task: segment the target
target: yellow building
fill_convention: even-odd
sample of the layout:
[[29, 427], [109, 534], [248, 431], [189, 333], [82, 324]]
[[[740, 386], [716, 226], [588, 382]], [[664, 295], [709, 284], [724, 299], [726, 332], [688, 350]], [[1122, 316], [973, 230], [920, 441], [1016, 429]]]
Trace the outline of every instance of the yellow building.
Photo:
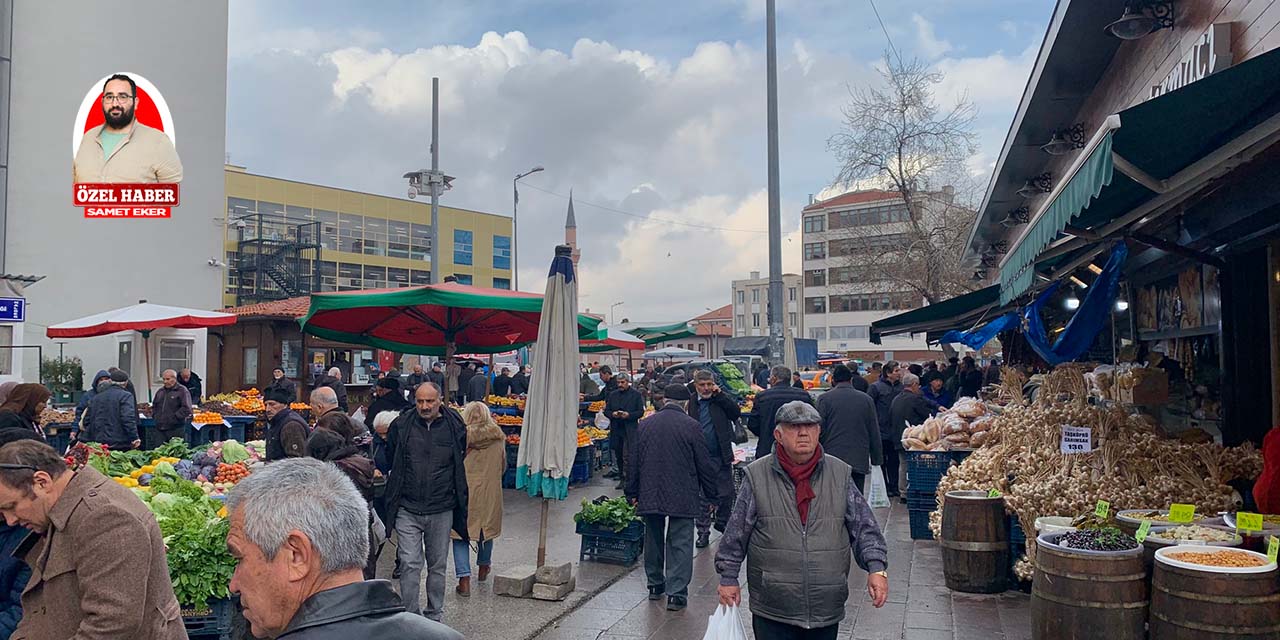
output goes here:
[[[227, 164], [225, 174], [227, 213], [224, 242], [226, 270], [223, 297], [224, 306], [235, 306], [323, 291], [405, 287], [429, 283], [433, 257], [430, 245], [430, 204], [423, 200], [413, 201], [253, 174], [240, 167]], [[511, 289], [512, 218], [440, 205], [439, 212], [442, 275], [456, 275], [461, 283], [478, 286]]]

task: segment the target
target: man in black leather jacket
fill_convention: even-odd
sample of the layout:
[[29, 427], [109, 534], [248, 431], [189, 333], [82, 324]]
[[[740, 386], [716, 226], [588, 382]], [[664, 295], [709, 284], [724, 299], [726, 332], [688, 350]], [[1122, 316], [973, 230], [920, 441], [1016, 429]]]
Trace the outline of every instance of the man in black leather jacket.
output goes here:
[[[408, 612], [388, 580], [363, 580], [362, 571], [368, 552], [368, 506], [358, 490], [337, 466], [308, 458], [297, 458], [271, 464], [240, 483], [227, 504], [231, 522], [226, 544], [238, 563], [229, 588], [239, 596], [254, 636], [298, 640], [351, 640], [357, 638], [392, 638], [410, 640], [461, 640], [463, 636], [443, 624]], [[265, 532], [289, 531], [274, 549], [260, 548]], [[247, 531], [246, 522], [256, 523]]]

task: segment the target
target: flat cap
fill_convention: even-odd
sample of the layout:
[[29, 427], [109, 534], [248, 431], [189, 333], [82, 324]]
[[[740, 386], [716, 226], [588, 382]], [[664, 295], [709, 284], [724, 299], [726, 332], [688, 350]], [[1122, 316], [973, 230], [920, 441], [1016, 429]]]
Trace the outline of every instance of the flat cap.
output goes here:
[[664, 390], [664, 396], [667, 400], [678, 401], [686, 401], [691, 399], [691, 395], [686, 386], [682, 384], [668, 384]]
[[781, 406], [776, 415], [776, 423], [783, 424], [821, 424], [821, 417], [818, 411], [810, 404], [803, 401], [795, 400], [787, 403]]
[[122, 370], [117, 370], [110, 373], [110, 380], [117, 383], [124, 382], [128, 382], [129, 378], [128, 374]]

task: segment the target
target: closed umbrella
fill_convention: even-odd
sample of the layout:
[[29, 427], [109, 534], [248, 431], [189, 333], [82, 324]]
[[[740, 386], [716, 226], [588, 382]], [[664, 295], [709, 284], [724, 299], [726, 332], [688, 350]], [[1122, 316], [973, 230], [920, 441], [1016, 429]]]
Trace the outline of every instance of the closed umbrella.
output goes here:
[[538, 329], [538, 356], [534, 361], [517, 460], [516, 488], [525, 490], [532, 497], [543, 496], [537, 562], [538, 567], [545, 565], [546, 535], [549, 501], [567, 499], [570, 474], [576, 453], [579, 374], [578, 327], [575, 319], [577, 302], [573, 282], [575, 278], [570, 246], [557, 246], [547, 282]]

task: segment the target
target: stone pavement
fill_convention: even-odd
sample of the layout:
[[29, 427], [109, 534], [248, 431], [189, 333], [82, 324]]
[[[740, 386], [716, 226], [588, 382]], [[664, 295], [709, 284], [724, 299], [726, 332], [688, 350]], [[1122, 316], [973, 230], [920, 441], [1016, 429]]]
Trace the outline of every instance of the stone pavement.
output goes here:
[[[588, 484], [572, 486], [567, 500], [551, 503], [546, 554], [549, 563], [573, 562], [577, 583], [576, 591], [564, 601], [552, 602], [497, 596], [492, 593], [492, 577], [482, 583], [475, 580], [474, 552], [472, 556], [472, 595], [468, 598], [459, 597], [453, 590], [457, 584], [451, 555], [446, 576], [446, 599], [444, 622], [471, 640], [532, 638], [559, 617], [570, 612], [590, 597], [630, 572], [632, 568], [592, 562], [578, 564], [579, 539], [572, 516], [579, 510], [583, 498], [593, 499], [601, 495], [614, 496], [622, 494], [614, 489], [615, 481], [605, 480], [596, 474]], [[522, 491], [504, 490], [504, 510], [502, 531], [494, 546], [493, 569], [495, 573], [523, 564], [534, 565], [536, 558], [541, 500], [530, 498]], [[378, 578], [390, 579], [394, 567], [395, 545], [389, 542], [384, 548], [379, 563]], [[426, 601], [425, 586], [422, 595], [423, 606]]]
[[[889, 548], [890, 595], [884, 608], [876, 609], [870, 604], [865, 589], [865, 573], [855, 567], [850, 578], [850, 596], [845, 620], [840, 624], [840, 640], [969, 640], [1026, 640], [1030, 638], [1030, 615], [1029, 596], [1016, 591], [990, 596], [953, 593], [944, 586], [940, 548], [935, 541], [911, 541], [906, 506], [896, 502], [890, 509], [876, 509], [876, 519], [885, 524]], [[718, 577], [714, 574], [713, 559], [716, 546], [714, 536], [711, 546], [696, 553], [688, 609], [674, 613], [665, 610], [665, 601], [648, 602], [643, 568], [640, 563], [624, 577], [610, 585], [534, 637], [540, 640], [613, 640], [645, 638], [668, 640], [701, 639], [709, 617], [717, 606]], [[746, 606], [740, 608], [749, 639], [753, 637]], [[515, 633], [504, 635], [468, 635], [468, 638], [521, 638]], [[750, 600], [743, 580], [744, 605]]]

